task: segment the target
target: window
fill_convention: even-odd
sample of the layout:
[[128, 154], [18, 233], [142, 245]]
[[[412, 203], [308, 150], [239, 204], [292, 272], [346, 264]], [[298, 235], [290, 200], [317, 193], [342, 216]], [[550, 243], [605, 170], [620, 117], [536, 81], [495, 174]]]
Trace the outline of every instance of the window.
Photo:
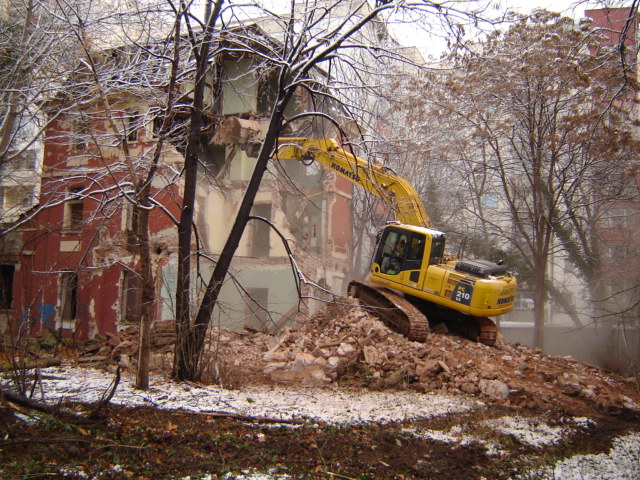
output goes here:
[[398, 274], [402, 269], [404, 261], [404, 257], [406, 252], [407, 241], [408, 239], [407, 234], [392, 230], [388, 230], [383, 242], [381, 251], [381, 255], [378, 259], [382, 273], [390, 275]]
[[139, 275], [135, 272], [130, 271], [123, 271], [121, 299], [121, 319], [125, 322], [136, 322], [140, 320], [141, 316], [141, 280]]
[[87, 142], [89, 131], [88, 124], [88, 120], [83, 116], [82, 118], [74, 120], [71, 135], [71, 152], [84, 152], [87, 147]]
[[11, 150], [5, 155], [5, 159], [0, 167], [5, 171], [24, 170], [33, 170], [36, 168], [38, 161], [38, 152], [35, 148], [31, 148], [20, 151]]
[[81, 193], [84, 189], [81, 187], [72, 187], [67, 190], [67, 196], [68, 200], [65, 204], [64, 217], [64, 224], [63, 228], [66, 233], [80, 233], [82, 228], [83, 214], [83, 199]]
[[72, 322], [77, 318], [78, 310], [78, 279], [77, 272], [71, 271], [67, 271], [60, 274], [60, 316], [62, 323], [62, 328], [72, 328]]
[[138, 143], [139, 121], [139, 113], [136, 109], [131, 111], [129, 111], [127, 117], [125, 118], [126, 138], [128, 143]]
[[135, 253], [139, 246], [139, 209], [133, 203], [127, 202], [123, 211], [124, 220], [123, 227], [126, 233], [127, 246], [127, 250]]
[[[256, 257], [269, 257], [270, 241], [270, 226], [266, 223], [260, 220], [252, 220], [251, 251], [251, 256]], [[263, 204], [256, 204], [253, 209], [253, 215], [270, 220], [271, 218], [271, 203], [265, 203]]]
[[245, 301], [245, 322], [244, 326], [250, 328], [263, 331], [266, 330], [269, 320], [268, 303], [269, 289], [265, 288], [250, 288], [246, 290], [248, 295]]
[[441, 264], [443, 260], [444, 254], [445, 243], [445, 239], [444, 235], [435, 236], [435, 234], [432, 238], [432, 242], [430, 256], [429, 264], [434, 265]]
[[270, 112], [274, 105], [277, 97], [278, 87], [278, 79], [277, 72], [271, 71], [259, 80], [258, 96], [257, 101], [257, 114], [265, 114]]
[[487, 208], [497, 208], [498, 206], [498, 197], [496, 194], [490, 193], [484, 193], [486, 194], [482, 194], [481, 198], [482, 206], [486, 207]]
[[0, 186], [0, 206], [5, 210], [24, 208], [29, 207], [33, 202], [33, 187], [17, 186]]
[[12, 308], [13, 293], [13, 280], [15, 269], [15, 265], [0, 265], [0, 310], [7, 310]]
[[157, 114], [153, 116], [153, 119], [151, 123], [151, 128], [154, 140], [155, 139], [157, 139], [162, 127], [164, 119], [163, 113], [161, 112], [157, 112]]

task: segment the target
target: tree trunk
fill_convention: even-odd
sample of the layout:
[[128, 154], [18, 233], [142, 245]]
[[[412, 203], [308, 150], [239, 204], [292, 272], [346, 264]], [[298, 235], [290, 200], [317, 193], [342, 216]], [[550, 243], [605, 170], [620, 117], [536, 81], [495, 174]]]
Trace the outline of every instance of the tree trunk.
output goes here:
[[258, 192], [272, 152], [276, 145], [281, 123], [282, 113], [275, 112], [272, 119], [255, 167], [231, 230], [216, 265], [207, 287], [201, 304], [196, 317], [194, 327], [191, 331], [187, 347], [190, 355], [190, 362], [183, 364], [185, 368], [178, 371], [178, 378], [185, 380], [196, 380], [198, 375], [198, 366], [203, 348], [210, 319], [224, 281], [249, 219], [255, 198]]
[[[183, 200], [183, 207], [178, 232], [178, 261], [176, 303], [176, 344], [174, 358], [174, 378], [186, 378], [184, 373], [192, 371], [195, 367], [190, 362], [192, 356], [189, 350], [190, 313], [191, 253], [191, 245], [197, 174], [197, 140], [189, 140], [188, 150], [185, 162], [185, 188]], [[199, 128], [200, 123], [194, 117], [201, 118], [199, 114], [194, 114], [192, 118], [192, 128]]]
[[545, 316], [546, 294], [545, 282], [546, 270], [546, 261], [542, 258], [536, 258], [536, 263], [534, 275], [535, 280], [534, 301], [534, 345], [540, 349], [544, 349], [544, 338]]
[[206, 73], [209, 67], [209, 52], [212, 40], [213, 28], [221, 10], [224, 0], [216, 0], [212, 11], [210, 0], [206, 5], [206, 12], [208, 19], [199, 52], [196, 56], [197, 62], [194, 95], [189, 135], [185, 156], [185, 180], [182, 211], [178, 228], [178, 261], [176, 303], [176, 344], [174, 357], [173, 376], [177, 379], [194, 379], [197, 375], [197, 354], [191, 350], [191, 330], [190, 297], [191, 275], [191, 246], [198, 168], [198, 155], [202, 133], [204, 97], [206, 81]]
[[149, 229], [149, 217], [150, 211], [146, 208], [140, 208], [138, 216], [139, 222], [139, 228], [138, 232], [140, 255], [140, 271], [142, 283], [141, 301], [141, 316], [139, 336], [139, 344], [138, 363], [136, 379], [136, 388], [144, 390], [148, 389], [149, 385], [149, 372], [150, 340], [153, 315], [153, 310], [155, 302], [155, 287], [152, 273], [151, 264]]

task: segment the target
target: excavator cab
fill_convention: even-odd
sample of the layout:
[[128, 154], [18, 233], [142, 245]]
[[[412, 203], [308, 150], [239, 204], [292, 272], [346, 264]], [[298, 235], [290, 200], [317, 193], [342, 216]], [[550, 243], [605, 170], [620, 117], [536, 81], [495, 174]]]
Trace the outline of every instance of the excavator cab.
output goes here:
[[397, 223], [386, 226], [380, 236], [372, 264], [370, 280], [374, 282], [424, 300], [432, 301], [466, 314], [485, 317], [503, 314], [511, 310], [513, 306], [517, 281], [508, 273], [506, 265], [500, 264], [485, 260], [460, 260], [445, 258], [445, 233], [429, 228]]
[[373, 260], [372, 271], [372, 276], [377, 276], [382, 279], [401, 283], [416, 287], [424, 283], [425, 279], [423, 274], [427, 271], [427, 266], [441, 264], [444, 258], [445, 238], [444, 233], [435, 230], [398, 224], [390, 224], [380, 232], [377, 249]]

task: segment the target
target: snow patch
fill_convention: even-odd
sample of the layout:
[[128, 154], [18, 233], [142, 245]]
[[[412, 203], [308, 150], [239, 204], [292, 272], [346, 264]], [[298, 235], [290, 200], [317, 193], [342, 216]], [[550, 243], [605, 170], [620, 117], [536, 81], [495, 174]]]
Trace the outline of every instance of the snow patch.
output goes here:
[[[537, 472], [536, 478], [552, 480], [637, 480], [640, 476], [640, 433], [633, 433], [616, 439], [608, 453], [575, 456], [559, 462], [552, 468], [544, 468]], [[532, 478], [529, 474], [522, 478]]]
[[545, 446], [555, 444], [561, 441], [565, 433], [565, 428], [551, 426], [538, 419], [515, 417], [503, 417], [498, 419], [486, 421], [484, 425], [504, 434], [512, 436], [520, 442], [536, 448], [541, 448]]
[[[190, 383], [172, 383], [163, 378], [153, 378], [148, 391], [135, 390], [132, 379], [123, 377], [110, 402], [128, 406], [151, 405], [166, 409], [182, 409], [195, 412], [222, 412], [248, 416], [260, 416], [283, 420], [307, 419], [339, 425], [369, 422], [386, 422], [403, 421], [469, 411], [480, 406], [480, 402], [451, 396], [410, 392], [364, 392], [360, 390], [330, 389], [295, 387], [252, 387], [235, 390], [229, 390], [215, 386], [203, 386]], [[64, 399], [90, 403], [100, 401], [111, 386], [112, 377], [100, 370], [68, 367], [55, 367], [43, 370], [42, 391], [49, 401]]]
[[[562, 427], [548, 425], [542, 418], [503, 417], [498, 419], [482, 422], [480, 426], [489, 428], [495, 431], [515, 438], [520, 442], [536, 448], [540, 448], [560, 442], [564, 438], [572, 433], [578, 428], [587, 428], [596, 423], [587, 418], [579, 417], [564, 420], [566, 425]], [[483, 446], [487, 452], [487, 456], [504, 456], [509, 455], [508, 450], [501, 448], [501, 445], [492, 440], [486, 440], [465, 432], [461, 426], [454, 426], [449, 431], [416, 429], [412, 428], [404, 429], [403, 432], [414, 435], [415, 437], [460, 446], [476, 443]]]

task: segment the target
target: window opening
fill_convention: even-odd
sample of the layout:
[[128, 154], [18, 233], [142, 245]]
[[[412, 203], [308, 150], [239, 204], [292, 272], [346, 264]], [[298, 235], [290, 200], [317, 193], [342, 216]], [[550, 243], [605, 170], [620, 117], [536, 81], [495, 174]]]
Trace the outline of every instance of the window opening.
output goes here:
[[126, 248], [131, 252], [136, 252], [139, 246], [139, 210], [136, 205], [128, 201], [127, 202], [123, 211], [124, 219], [124, 227], [126, 234], [127, 245]]
[[82, 118], [74, 120], [73, 124], [71, 144], [72, 152], [82, 152], [86, 150], [87, 146], [87, 140], [89, 132], [88, 123], [86, 118], [82, 117]]
[[257, 101], [257, 113], [262, 114], [269, 113], [274, 104], [277, 97], [278, 87], [278, 77], [275, 72], [269, 72], [259, 80], [258, 96]]
[[33, 187], [17, 186], [0, 186], [0, 204], [4, 210], [8, 210], [16, 208], [24, 208], [30, 206], [33, 200]]
[[[270, 248], [270, 226], [266, 223], [260, 220], [253, 220], [251, 243], [251, 256], [256, 257], [268, 257]], [[270, 221], [271, 219], [271, 211], [272, 207], [270, 203], [265, 203], [263, 204], [256, 204], [253, 209], [253, 215], [256, 216], [262, 217]]]
[[78, 310], [78, 279], [77, 272], [71, 271], [61, 273], [60, 284], [60, 315], [63, 328], [69, 328], [71, 322], [77, 318]]
[[68, 200], [65, 204], [64, 221], [64, 230], [68, 233], [79, 233], [81, 232], [83, 217], [83, 200], [81, 193], [84, 187], [70, 187], [67, 192], [67, 196]]
[[141, 277], [135, 272], [125, 270], [123, 273], [121, 302], [121, 320], [122, 318], [126, 323], [139, 321], [141, 317]]
[[0, 310], [7, 310], [12, 308], [13, 294], [13, 281], [15, 270], [15, 265], [0, 265]]
[[133, 110], [128, 112], [128, 116], [126, 118], [126, 138], [128, 143], [138, 143], [139, 121], [138, 123], [139, 115], [139, 111]]

